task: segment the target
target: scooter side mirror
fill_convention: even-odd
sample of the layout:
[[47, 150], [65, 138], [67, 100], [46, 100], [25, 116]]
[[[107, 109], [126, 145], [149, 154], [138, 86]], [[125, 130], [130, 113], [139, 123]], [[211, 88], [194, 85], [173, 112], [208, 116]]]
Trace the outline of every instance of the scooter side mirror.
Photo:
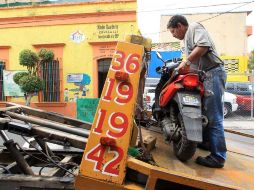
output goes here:
[[162, 57], [160, 53], [156, 51], [156, 56], [160, 59], [162, 60]]
[[156, 73], [161, 74], [161, 67], [159, 66], [160, 67], [156, 67]]

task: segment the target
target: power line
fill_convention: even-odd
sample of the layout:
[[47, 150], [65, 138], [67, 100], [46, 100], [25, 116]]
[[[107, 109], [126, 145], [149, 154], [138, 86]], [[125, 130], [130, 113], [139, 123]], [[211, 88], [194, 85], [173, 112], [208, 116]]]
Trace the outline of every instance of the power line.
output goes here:
[[[209, 5], [201, 6], [182, 7], [178, 8], [166, 9], [155, 10], [143, 11], [144, 12], [160, 11], [165, 10], [185, 9], [196, 8], [202, 8], [206, 7], [221, 6], [225, 5], [242, 4], [244, 5], [242, 5], [238, 6], [225, 12], [223, 12], [219, 14], [203, 20], [199, 21], [199, 22], [203, 22], [207, 20], [210, 20], [221, 15], [231, 12], [231, 11], [236, 9], [247, 5], [254, 2], [254, 0], [250, 1], [241, 2], [233, 3], [229, 3]], [[42, 20], [40, 21], [36, 20], [26, 21], [12, 22], [0, 23], [0, 25], [15, 24], [19, 24], [23, 23], [24, 24], [37, 22], [47, 22], [54, 21], [59, 20], [57, 21], [65, 20], [69, 20], [76, 19], [76, 17], [71, 17], [73, 18], [67, 18], [49, 19]], [[108, 10], [108, 12], [112, 11], [122, 11], [119, 9], [111, 9], [113, 10]], [[145, 35], [152, 34], [158, 34], [158, 31], [153, 33], [145, 33]], [[82, 16], [78, 18], [85, 18], [88, 16]], [[163, 33], [168, 31], [161, 31], [159, 33]], [[110, 13], [112, 14], [107, 14], [110, 15], [114, 15], [114, 13]], [[143, 12], [141, 11], [137, 11], [138, 13]], [[99, 16], [97, 17], [103, 17], [103, 15]], [[108, 13], [107, 12], [103, 12], [106, 13]], [[126, 11], [128, 11], [127, 9]], [[133, 11], [132, 9], [131, 11]], [[246, 3], [244, 4], [243, 3]]]
[[247, 3], [251, 3], [254, 1], [244, 1], [246, 2], [242, 2], [228, 3], [218, 4], [206, 5], [194, 6], [186, 7], [182, 7], [166, 9], [159, 9], [149, 10], [137, 11], [138, 13], [149, 12], [167, 11], [174, 10], [189, 9], [200, 8], [213, 7], [222, 6], [231, 5], [240, 4]]
[[[227, 4], [218, 4], [202, 6], [183, 7], [179, 8], [167, 9], [161, 9], [160, 11], [165, 10], [185, 9], [194, 8], [212, 7], [215, 6], [229, 5], [238, 4], [247, 3], [243, 5], [241, 5], [235, 8], [228, 11], [221, 13], [224, 14], [238, 8], [246, 5], [250, 3], [254, 2], [254, 1], [248, 1], [246, 2], [229, 3]], [[59, 21], [64, 20], [68, 20], [77, 19], [74, 17], [70, 18], [69, 18], [47, 19], [39, 21], [38, 20], [26, 21], [12, 22], [0, 23], [0, 25], [14, 24], [18, 24], [22, 23], [24, 24], [38, 22], [47, 22], [59, 20]], [[113, 9], [106, 12], [117, 11], [121, 11], [121, 9]], [[78, 18], [85, 18], [88, 16], [82, 16]], [[145, 12], [152, 12], [152, 10], [148, 11], [144, 11]], [[114, 15], [114, 13], [112, 13], [108, 15]], [[157, 34], [155, 33], [148, 33], [151, 34]], [[138, 13], [143, 11], [138, 11], [137, 11]], [[99, 17], [103, 17], [103, 15], [101, 16], [97, 16]], [[163, 31], [161, 32], [165, 32], [167, 31]], [[160, 10], [157, 10], [155, 11], [159, 11]], [[134, 11], [132, 10], [131, 10], [129, 11]], [[216, 16], [215, 16], [213, 17], [218, 17]], [[204, 20], [200, 21], [201, 22]], [[126, 11], [128, 11], [127, 9]], [[105, 11], [104, 13], [106, 13]]]
[[[244, 3], [246, 4], [241, 5], [229, 10], [216, 15], [203, 20], [197, 22], [203, 22], [209, 20], [210, 20], [217, 17], [227, 13], [231, 12], [231, 11], [236, 9], [247, 5], [254, 2], [254, 0], [246, 2], [243, 2], [240, 4]], [[158, 33], [158, 32], [150, 33], [146, 33], [143, 35], [154, 34], [158, 34], [166, 32], [169, 32], [166, 30], [164, 31], [162, 31]]]
[[214, 18], [222, 15], [230, 12], [236, 9], [247, 5], [254, 2], [254, 1], [251, 1], [243, 5], [236, 7], [225, 12], [219, 14], [206, 19], [205, 19], [198, 22], [202, 22], [213, 19]]

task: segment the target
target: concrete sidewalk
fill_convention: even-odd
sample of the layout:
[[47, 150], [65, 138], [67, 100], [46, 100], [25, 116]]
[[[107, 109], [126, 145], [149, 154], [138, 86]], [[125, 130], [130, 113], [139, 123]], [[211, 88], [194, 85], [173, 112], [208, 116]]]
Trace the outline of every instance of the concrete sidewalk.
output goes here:
[[238, 134], [249, 137], [254, 139], [254, 120], [232, 120], [224, 120], [224, 128], [226, 132]]
[[251, 129], [249, 130], [253, 129], [254, 131], [254, 120], [224, 120], [224, 128], [227, 129], [240, 129], [238, 130], [245, 129]]

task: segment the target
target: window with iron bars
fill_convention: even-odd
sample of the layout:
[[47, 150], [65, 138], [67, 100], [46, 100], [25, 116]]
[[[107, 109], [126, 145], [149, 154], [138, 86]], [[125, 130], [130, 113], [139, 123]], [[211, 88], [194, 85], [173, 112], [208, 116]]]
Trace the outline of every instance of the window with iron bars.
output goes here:
[[0, 101], [6, 101], [6, 99], [4, 95], [3, 80], [3, 71], [5, 68], [5, 62], [1, 60], [0, 61]]
[[41, 78], [43, 81], [43, 88], [41, 101], [44, 102], [60, 102], [60, 92], [61, 94], [60, 87], [60, 82], [61, 84], [60, 77], [60, 73], [59, 62], [58, 60], [54, 60], [54, 61], [41, 64], [40, 70], [41, 72]]

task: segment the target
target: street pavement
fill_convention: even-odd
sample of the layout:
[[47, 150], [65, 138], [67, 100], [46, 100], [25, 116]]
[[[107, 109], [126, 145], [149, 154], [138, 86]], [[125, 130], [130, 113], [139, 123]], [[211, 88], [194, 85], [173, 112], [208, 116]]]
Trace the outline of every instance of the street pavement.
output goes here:
[[228, 119], [224, 120], [224, 129], [226, 129], [239, 132], [246, 134], [253, 135], [254, 137], [254, 120], [226, 120]]
[[252, 130], [250, 129], [254, 130], [254, 120], [226, 120], [228, 119], [224, 120], [224, 128], [227, 129], [247, 129], [245, 130], [249, 129]]

